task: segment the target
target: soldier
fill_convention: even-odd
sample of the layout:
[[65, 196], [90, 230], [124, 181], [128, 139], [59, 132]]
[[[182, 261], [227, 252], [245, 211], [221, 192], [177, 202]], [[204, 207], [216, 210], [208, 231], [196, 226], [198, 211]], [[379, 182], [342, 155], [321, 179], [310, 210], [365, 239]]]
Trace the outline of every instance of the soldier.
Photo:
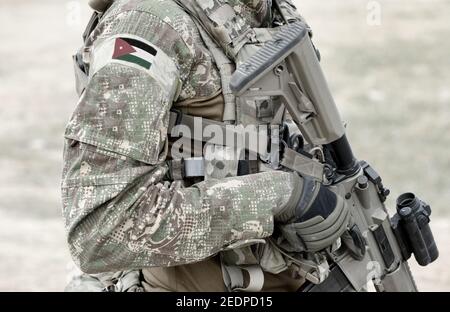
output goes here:
[[271, 237], [281, 225], [302, 224], [313, 218], [334, 228], [332, 235], [316, 243], [327, 248], [347, 229], [348, 217], [339, 218], [347, 207], [338, 195], [318, 183], [292, 172], [267, 169], [260, 161], [257, 167], [244, 173], [237, 166], [228, 166], [226, 174], [209, 171], [206, 164], [203, 178], [187, 175], [189, 161], [182, 162], [171, 157], [170, 146], [175, 140], [169, 134], [173, 116], [170, 112], [174, 107], [184, 115], [191, 115], [228, 124], [263, 125], [274, 120], [272, 102], [254, 108], [236, 107], [227, 83], [234, 68], [267, 39], [286, 19], [301, 19], [290, 1], [277, 1], [277, 6], [269, 0], [191, 1], [161, 0], [118, 0], [114, 1], [91, 1], [99, 12], [86, 35], [85, 45], [76, 58], [80, 99], [65, 132], [64, 168], [62, 186], [63, 210], [71, 254], [82, 271], [92, 274], [111, 272], [117, 277], [136, 270], [146, 291], [222, 291], [233, 290], [256, 291], [296, 291], [304, 281], [293, 269], [274, 245]]

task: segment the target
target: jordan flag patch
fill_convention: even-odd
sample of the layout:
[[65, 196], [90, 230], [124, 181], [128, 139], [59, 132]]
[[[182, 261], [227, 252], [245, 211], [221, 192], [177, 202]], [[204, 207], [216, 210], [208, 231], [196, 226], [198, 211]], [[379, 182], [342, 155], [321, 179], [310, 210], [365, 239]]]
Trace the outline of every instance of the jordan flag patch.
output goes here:
[[150, 70], [153, 60], [157, 53], [156, 49], [140, 41], [134, 39], [128, 38], [116, 38], [115, 43], [114, 52], [112, 58], [114, 59], [132, 63]]

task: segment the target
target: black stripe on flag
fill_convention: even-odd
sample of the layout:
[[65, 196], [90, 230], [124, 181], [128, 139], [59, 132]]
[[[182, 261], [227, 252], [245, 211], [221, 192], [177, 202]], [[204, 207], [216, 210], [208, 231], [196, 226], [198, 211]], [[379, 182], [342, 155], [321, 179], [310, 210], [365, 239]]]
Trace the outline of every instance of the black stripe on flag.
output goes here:
[[122, 39], [131, 45], [143, 50], [149, 53], [154, 56], [156, 56], [157, 52], [158, 51], [154, 48], [140, 41], [134, 39], [128, 38], [120, 38]]

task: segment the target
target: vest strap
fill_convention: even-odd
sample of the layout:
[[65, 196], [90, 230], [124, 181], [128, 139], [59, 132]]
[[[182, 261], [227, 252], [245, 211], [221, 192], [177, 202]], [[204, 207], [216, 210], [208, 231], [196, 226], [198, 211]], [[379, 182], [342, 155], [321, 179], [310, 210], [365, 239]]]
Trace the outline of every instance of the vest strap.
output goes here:
[[[264, 274], [261, 267], [259, 265], [241, 266], [237, 266], [225, 265], [222, 261], [221, 266], [223, 277], [224, 282], [229, 292], [260, 292], [264, 285]], [[246, 270], [249, 276], [249, 283], [247, 287], [244, 287], [244, 276], [243, 271]]]
[[[278, 164], [293, 171], [297, 172], [303, 176], [310, 177], [319, 182], [323, 182], [324, 169], [324, 165], [319, 162], [288, 147], [285, 147], [281, 161], [277, 158], [279, 150], [279, 146], [273, 146], [282, 142], [277, 141], [279, 136], [277, 131], [272, 128], [278, 126], [261, 125], [252, 129], [244, 129], [243, 127], [230, 125], [225, 123], [184, 114], [178, 111], [172, 110], [170, 114], [168, 133], [173, 135], [177, 132], [175, 127], [181, 125], [190, 129], [189, 133], [194, 135], [186, 138], [204, 142], [207, 141], [211, 144], [223, 145], [241, 147], [258, 156], [263, 160], [275, 165]], [[205, 128], [212, 125], [222, 135], [215, 135], [211, 138], [204, 138], [203, 135]], [[187, 169], [191, 172], [200, 173], [200, 165], [197, 163], [201, 160], [192, 161], [192, 165]], [[258, 138], [258, 144], [247, 144], [244, 136], [249, 136], [254, 138]], [[242, 138], [241, 142], [227, 142], [226, 138], [237, 138]], [[269, 149], [275, 153], [267, 152], [269, 143], [273, 144]], [[201, 131], [201, 137], [195, 137], [195, 134]], [[198, 125], [199, 129], [196, 129], [196, 117], [198, 120]], [[243, 146], [238, 146], [242, 143], [246, 144]]]
[[305, 176], [311, 177], [315, 180], [319, 182], [323, 182], [324, 169], [324, 165], [319, 162], [314, 160], [295, 151], [289, 148], [285, 148], [281, 162], [281, 165], [293, 171], [295, 171]]

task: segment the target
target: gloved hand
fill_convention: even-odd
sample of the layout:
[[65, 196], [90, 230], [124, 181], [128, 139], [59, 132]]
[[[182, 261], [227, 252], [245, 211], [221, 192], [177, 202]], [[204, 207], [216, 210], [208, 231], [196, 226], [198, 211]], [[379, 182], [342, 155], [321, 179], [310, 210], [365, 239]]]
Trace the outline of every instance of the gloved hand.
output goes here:
[[319, 183], [307, 178], [302, 178], [297, 175], [298, 180], [298, 184], [288, 204], [277, 211], [274, 211], [274, 218], [282, 238], [288, 242], [290, 251], [297, 252], [303, 251], [314, 252], [321, 250], [333, 244], [346, 231], [350, 221], [350, 212], [344, 199], [329, 188]]

